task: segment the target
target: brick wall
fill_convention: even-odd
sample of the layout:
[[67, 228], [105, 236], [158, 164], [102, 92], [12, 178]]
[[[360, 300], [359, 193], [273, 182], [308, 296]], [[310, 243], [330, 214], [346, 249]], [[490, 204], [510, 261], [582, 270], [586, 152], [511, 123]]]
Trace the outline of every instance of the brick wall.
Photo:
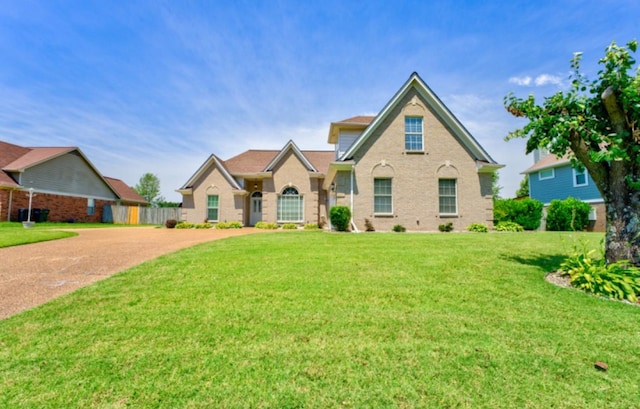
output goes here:
[[[68, 221], [72, 219], [78, 222], [101, 222], [103, 206], [109, 204], [115, 204], [115, 201], [99, 200], [95, 200], [95, 209], [93, 215], [87, 215], [88, 199], [84, 198], [41, 193], [35, 193], [32, 199], [32, 209], [49, 209], [48, 221]], [[23, 191], [13, 191], [11, 210], [11, 221], [17, 221], [19, 209], [24, 208], [28, 208], [29, 202], [28, 192]], [[9, 192], [5, 191], [0, 191], [0, 203], [2, 203], [2, 210], [1, 220], [6, 220]]]

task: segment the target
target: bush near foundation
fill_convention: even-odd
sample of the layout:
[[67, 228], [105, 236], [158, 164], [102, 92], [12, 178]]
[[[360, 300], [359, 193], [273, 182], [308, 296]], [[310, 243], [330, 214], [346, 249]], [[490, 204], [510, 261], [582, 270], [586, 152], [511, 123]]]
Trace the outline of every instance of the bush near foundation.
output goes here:
[[494, 201], [494, 223], [497, 224], [501, 222], [513, 222], [519, 224], [526, 230], [535, 230], [539, 228], [541, 223], [542, 217], [543, 204], [539, 201], [534, 199], [502, 199]]
[[345, 206], [333, 206], [330, 210], [330, 220], [332, 224], [337, 231], [346, 231], [348, 230], [351, 214], [349, 207]]
[[570, 197], [564, 200], [552, 200], [547, 210], [546, 229], [550, 231], [581, 231], [585, 230], [589, 223], [589, 214], [591, 210], [591, 205], [574, 198]]

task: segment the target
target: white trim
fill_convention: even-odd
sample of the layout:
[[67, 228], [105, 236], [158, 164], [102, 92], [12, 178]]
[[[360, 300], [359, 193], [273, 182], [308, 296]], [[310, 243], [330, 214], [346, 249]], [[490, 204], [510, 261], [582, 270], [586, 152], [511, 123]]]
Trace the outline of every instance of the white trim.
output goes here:
[[573, 187], [583, 187], [588, 186], [588, 173], [586, 169], [583, 170], [582, 175], [584, 175], [585, 182], [582, 184], [578, 184], [576, 179], [578, 174], [577, 170], [574, 168], [572, 168], [573, 183]]
[[[546, 169], [540, 170], [536, 173], [538, 173], [538, 180], [547, 180], [555, 178], [555, 168], [548, 168], [550, 169]], [[548, 172], [546, 171], [551, 171], [551, 176], [546, 177], [542, 177], [542, 172]]]
[[[405, 125], [404, 136], [405, 145], [404, 149], [406, 153], [420, 153], [425, 152], [424, 124], [424, 116], [408, 115], [404, 115], [404, 127]], [[414, 136], [419, 133], [413, 132], [407, 132], [406, 128], [407, 124], [407, 119], [420, 119], [420, 130], [419, 134], [421, 138], [421, 143], [420, 141], [421, 149], [407, 149], [406, 145], [407, 145], [407, 135]]]
[[[459, 215], [458, 187], [457, 178], [438, 178], [438, 212], [439, 216], [448, 217], [454, 217]], [[456, 210], [454, 213], [440, 212], [440, 198], [442, 197], [440, 193], [440, 182], [444, 180], [453, 180], [454, 182], [455, 194], [454, 199], [455, 197], [455, 206]], [[447, 197], [452, 197], [450, 196], [444, 196]]]
[[[394, 214], [393, 186], [393, 177], [374, 177], [373, 180], [373, 212], [374, 216], [393, 216]], [[376, 197], [390, 197], [391, 201], [391, 212], [376, 212], [375, 209], [376, 203], [375, 201]], [[390, 195], [376, 195], [375, 190], [375, 186], [376, 180], [390, 180], [390, 185], [391, 191]]]

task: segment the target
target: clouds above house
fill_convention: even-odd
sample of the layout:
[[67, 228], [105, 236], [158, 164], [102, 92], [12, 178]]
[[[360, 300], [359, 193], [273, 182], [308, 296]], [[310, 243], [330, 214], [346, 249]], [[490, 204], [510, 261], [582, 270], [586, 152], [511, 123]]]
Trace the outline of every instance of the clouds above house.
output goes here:
[[279, 149], [292, 138], [301, 149], [332, 149], [326, 142], [330, 122], [379, 112], [392, 94], [415, 70], [498, 162], [508, 165], [499, 172], [504, 195], [513, 195], [529, 162], [520, 141], [504, 142], [503, 137], [522, 123], [505, 112], [501, 100], [511, 91], [535, 92], [541, 98], [565, 87], [570, 59], [576, 50], [582, 51], [585, 70], [596, 73], [596, 62], [612, 39], [622, 43], [635, 38], [640, 5], [630, 2], [587, 2], [576, 7], [572, 0], [505, 3], [466, 1], [461, 4], [411, 1], [403, 2], [374, 1], [359, 3], [329, 0], [316, 4], [289, 1], [185, 2], [138, 1], [121, 3], [73, 1], [61, 2], [14, 2], [0, 10], [0, 140], [27, 146], [79, 146], [100, 171], [134, 185], [146, 171], [159, 175], [163, 195], [172, 201], [181, 199], [175, 191], [212, 152], [224, 159], [251, 148]]

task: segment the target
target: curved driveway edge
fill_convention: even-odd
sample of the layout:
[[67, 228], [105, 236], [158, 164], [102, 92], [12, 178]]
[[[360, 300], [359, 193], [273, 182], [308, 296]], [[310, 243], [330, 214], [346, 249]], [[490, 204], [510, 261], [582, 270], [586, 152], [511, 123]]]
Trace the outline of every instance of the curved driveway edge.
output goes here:
[[92, 229], [70, 229], [80, 235], [69, 238], [18, 246], [0, 248], [0, 320], [17, 313], [37, 306], [57, 297], [71, 292], [156, 257], [204, 242], [235, 236], [262, 232], [252, 228], [222, 230], [210, 229], [203, 230], [193, 229], [171, 229], [147, 227], [116, 227]]

